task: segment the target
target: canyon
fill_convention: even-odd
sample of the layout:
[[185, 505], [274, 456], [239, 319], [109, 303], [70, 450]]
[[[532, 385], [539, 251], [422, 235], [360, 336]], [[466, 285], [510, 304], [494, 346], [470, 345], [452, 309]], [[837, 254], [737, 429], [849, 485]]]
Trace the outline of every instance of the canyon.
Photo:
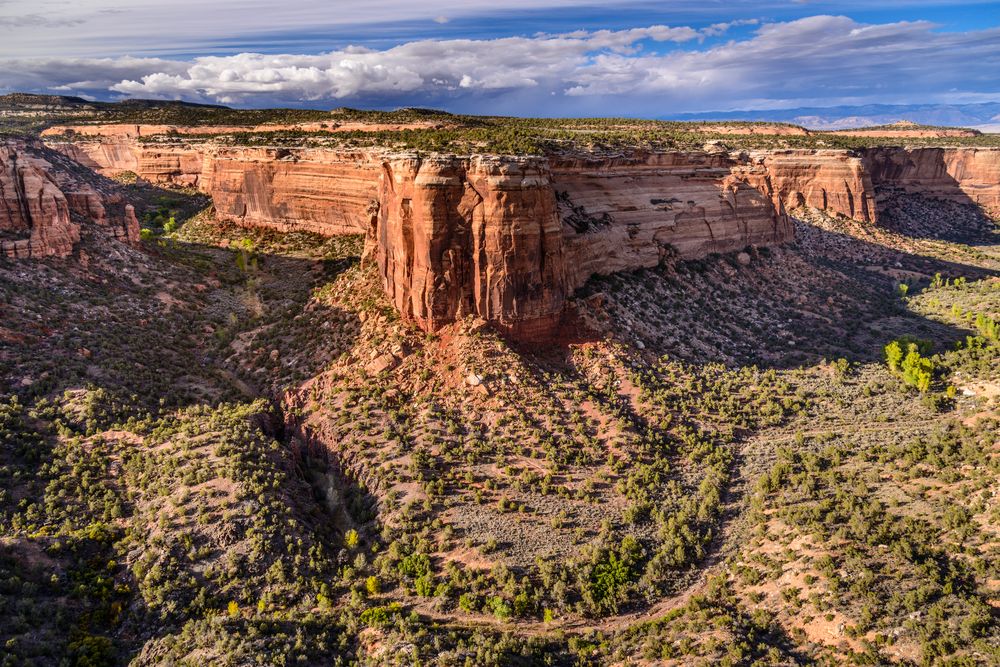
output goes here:
[[[195, 137], [139, 140], [155, 130], [122, 125], [93, 132], [52, 128], [47, 146], [107, 176], [128, 172], [154, 184], [196, 188], [211, 196], [218, 219], [284, 231], [301, 230], [327, 235], [365, 233], [367, 261], [377, 262], [386, 292], [402, 316], [430, 332], [469, 315], [487, 320], [519, 340], [543, 339], [558, 331], [568, 299], [592, 276], [655, 266], [670, 254], [684, 259], [784, 243], [794, 237], [787, 211], [807, 206], [870, 224], [878, 223], [879, 191], [894, 190], [977, 205], [992, 215], [1000, 215], [1000, 149], [953, 148], [777, 149], [737, 151], [712, 142], [702, 150], [525, 156], [421, 154], [385, 148], [334, 148], [230, 146]], [[65, 239], [50, 247], [66, 248]]]
[[0, 148], [0, 253], [15, 258], [50, 256], [68, 257], [80, 239], [81, 225], [88, 224], [101, 227], [113, 237], [130, 244], [137, 244], [140, 238], [139, 227], [134, 208], [117, 189], [113, 183], [82, 168], [61, 154], [46, 148], [36, 141], [7, 141]]

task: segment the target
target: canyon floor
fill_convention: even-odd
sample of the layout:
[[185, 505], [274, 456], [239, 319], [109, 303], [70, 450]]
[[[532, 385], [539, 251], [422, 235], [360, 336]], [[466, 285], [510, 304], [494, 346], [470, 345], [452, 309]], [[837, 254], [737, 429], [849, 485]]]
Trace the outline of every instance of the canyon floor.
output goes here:
[[[996, 664], [1000, 659], [1000, 347], [1000, 233], [977, 208], [897, 193], [878, 227], [803, 208], [794, 212], [796, 241], [781, 245], [594, 278], [573, 298], [574, 335], [545, 346], [517, 346], [471, 318], [429, 335], [402, 321], [388, 302], [360, 238], [249, 230], [219, 223], [201, 194], [127, 184], [145, 231], [141, 249], [112, 242], [90, 227], [72, 257], [0, 263], [0, 665], [204, 664], [577, 664]], [[885, 346], [896, 339], [917, 358], [887, 365]]]

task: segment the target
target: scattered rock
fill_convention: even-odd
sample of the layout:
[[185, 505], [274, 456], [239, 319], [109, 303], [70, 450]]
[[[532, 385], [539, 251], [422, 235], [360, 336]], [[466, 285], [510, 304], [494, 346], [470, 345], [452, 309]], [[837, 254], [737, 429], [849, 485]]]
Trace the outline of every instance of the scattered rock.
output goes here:
[[366, 368], [369, 373], [377, 375], [381, 373], [394, 369], [398, 364], [400, 360], [397, 357], [390, 353], [385, 353], [378, 356], [369, 363]]

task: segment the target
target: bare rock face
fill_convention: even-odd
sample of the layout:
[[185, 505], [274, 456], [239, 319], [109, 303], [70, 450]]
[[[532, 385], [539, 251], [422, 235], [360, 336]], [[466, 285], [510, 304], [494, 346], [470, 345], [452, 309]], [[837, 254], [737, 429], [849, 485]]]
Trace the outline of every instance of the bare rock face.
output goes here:
[[330, 234], [365, 233], [365, 260], [373, 256], [383, 277], [386, 293], [402, 315], [430, 332], [466, 316], [481, 317], [522, 340], [544, 339], [558, 328], [567, 299], [593, 275], [656, 266], [666, 255], [690, 258], [790, 240], [794, 233], [786, 212], [805, 205], [874, 225], [877, 221], [876, 186], [911, 189], [932, 196], [976, 203], [995, 213], [1000, 212], [1000, 150], [879, 148], [862, 151], [795, 149], [734, 153], [719, 145], [700, 151], [561, 158], [433, 155], [427, 157], [378, 149], [347, 149], [224, 147], [203, 143], [142, 144], [129, 134], [144, 131], [125, 128], [107, 136], [60, 144], [60, 150], [100, 169], [128, 169], [153, 182], [195, 185], [212, 196], [219, 218], [247, 225]]
[[992, 216], [1000, 218], [1000, 148], [914, 148], [910, 149], [874, 148], [865, 151], [864, 158], [865, 167], [876, 184], [901, 188], [908, 192], [921, 194], [925, 196], [980, 206]]
[[327, 235], [363, 232], [367, 226], [368, 208], [377, 195], [382, 162], [380, 157], [369, 152], [340, 152], [318, 149], [289, 150], [269, 148], [215, 148], [205, 153], [198, 183], [200, 188], [212, 196], [218, 216], [241, 224], [273, 228], [283, 231], [308, 231]]
[[864, 222], [877, 222], [877, 216], [872, 178], [866, 167], [863, 159], [842, 150], [782, 150], [780, 151], [756, 152], [750, 155], [751, 163], [762, 167], [769, 181], [769, 186], [775, 197], [789, 210], [805, 206], [816, 208]]
[[542, 158], [457, 157], [399, 157], [386, 162], [380, 190], [380, 208], [375, 231], [378, 260], [390, 298], [403, 315], [431, 331], [468, 314], [485, 319], [523, 340], [548, 337], [560, 320], [566, 299], [593, 274], [655, 266], [670, 252], [686, 258], [736, 250], [752, 244], [779, 243], [792, 237], [790, 222], [768, 192], [760, 192], [743, 173], [743, 165], [725, 156], [675, 153], [613, 159], [548, 161]]
[[93, 224], [104, 227], [111, 236], [130, 243], [139, 243], [139, 225], [132, 206], [118, 193], [101, 191], [82, 177], [78, 171], [81, 167], [58, 154], [30, 141], [10, 140], [0, 146], [0, 252], [9, 257], [69, 256], [80, 237], [80, 224]]
[[103, 175], [112, 176], [125, 172], [132, 172], [150, 183], [176, 186], [197, 187], [204, 167], [205, 152], [200, 146], [184, 144], [146, 145], [135, 142], [128, 138], [115, 138], [100, 141], [90, 140], [69, 143], [61, 142], [50, 144], [52, 148]]
[[604, 159], [562, 161], [552, 164], [553, 184], [560, 207], [569, 281], [574, 290], [594, 274], [656, 266], [669, 251], [684, 257], [700, 257], [713, 252], [730, 252], [750, 245], [779, 243], [792, 237], [792, 228], [779, 201], [771, 194], [765, 173], [758, 174], [745, 162], [726, 153], [677, 152]]
[[386, 161], [380, 180], [380, 207], [375, 229], [377, 259], [388, 294], [402, 314], [430, 331], [470, 314], [491, 321], [515, 335], [528, 338], [536, 330], [549, 328], [561, 313], [567, 290], [557, 205], [545, 161], [537, 158], [474, 158], [402, 156]]

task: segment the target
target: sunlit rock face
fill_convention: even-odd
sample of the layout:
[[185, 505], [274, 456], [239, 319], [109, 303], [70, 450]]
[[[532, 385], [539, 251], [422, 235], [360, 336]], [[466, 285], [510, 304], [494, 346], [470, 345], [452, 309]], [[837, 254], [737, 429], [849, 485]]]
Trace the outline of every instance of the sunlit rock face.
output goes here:
[[1000, 149], [992, 148], [873, 148], [864, 152], [864, 160], [866, 169], [876, 184], [897, 187], [909, 192], [935, 198], [978, 205], [994, 217], [1000, 217]]
[[132, 205], [128, 204], [120, 193], [102, 189], [84, 178], [86, 170], [36, 142], [19, 140], [9, 140], [0, 145], [0, 252], [9, 257], [22, 258], [51, 256], [64, 257], [70, 255], [80, 238], [80, 225], [91, 224], [102, 227], [113, 237], [134, 244], [139, 242], [139, 225]]
[[383, 277], [386, 293], [402, 315], [430, 332], [468, 315], [487, 320], [516, 337], [528, 340], [550, 337], [558, 328], [568, 298], [593, 275], [655, 266], [667, 255], [689, 258], [788, 241], [794, 234], [786, 211], [806, 206], [874, 225], [879, 220], [875, 194], [878, 187], [898, 187], [932, 196], [976, 203], [996, 214], [1000, 209], [1000, 150], [879, 148], [863, 150], [782, 149], [738, 152], [708, 146], [705, 151], [639, 152], [615, 156], [529, 157], [429, 155], [378, 149], [265, 148], [220, 146], [198, 140], [142, 144], [128, 127], [53, 146], [103, 172], [129, 170], [154, 183], [195, 186], [212, 196], [218, 218], [246, 225], [328, 234], [362, 233]]

